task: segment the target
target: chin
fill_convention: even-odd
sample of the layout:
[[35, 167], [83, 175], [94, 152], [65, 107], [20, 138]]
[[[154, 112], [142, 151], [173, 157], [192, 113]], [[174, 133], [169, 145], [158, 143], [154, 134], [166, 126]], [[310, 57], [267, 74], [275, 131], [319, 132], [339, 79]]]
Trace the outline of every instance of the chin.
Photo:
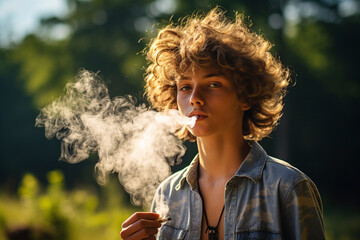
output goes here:
[[200, 137], [204, 137], [209, 136], [213, 133], [207, 129], [201, 128], [196, 126], [193, 128], [188, 127], [189, 132], [194, 136], [197, 138]]

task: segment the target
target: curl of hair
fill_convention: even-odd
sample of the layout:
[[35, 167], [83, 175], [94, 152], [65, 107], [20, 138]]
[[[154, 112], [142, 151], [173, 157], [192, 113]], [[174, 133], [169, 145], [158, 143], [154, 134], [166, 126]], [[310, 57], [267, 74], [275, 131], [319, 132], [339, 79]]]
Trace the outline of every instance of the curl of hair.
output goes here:
[[[177, 96], [176, 81], [177, 77], [182, 75], [191, 67], [207, 67], [215, 65], [220, 68], [232, 72], [233, 78], [239, 99], [248, 103], [252, 107], [244, 113], [243, 126], [243, 135], [246, 140], [260, 140], [269, 135], [277, 124], [282, 114], [284, 96], [290, 80], [289, 71], [269, 52], [272, 46], [270, 42], [250, 30], [244, 19], [244, 15], [237, 13], [233, 22], [225, 17], [225, 12], [217, 6], [206, 15], [195, 15], [185, 18], [176, 26], [172, 23], [160, 30], [155, 38], [150, 42], [148, 47], [145, 51], [146, 57], [149, 63], [145, 75], [145, 92], [149, 101], [153, 107], [161, 111], [169, 109], [177, 109]], [[194, 136], [184, 127], [177, 132], [178, 138], [185, 140], [195, 140]]]

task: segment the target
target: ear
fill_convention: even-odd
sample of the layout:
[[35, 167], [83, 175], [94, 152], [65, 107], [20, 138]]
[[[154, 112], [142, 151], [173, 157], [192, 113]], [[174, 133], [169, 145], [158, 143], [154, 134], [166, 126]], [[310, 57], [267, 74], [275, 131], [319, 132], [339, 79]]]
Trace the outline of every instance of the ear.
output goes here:
[[248, 103], [240, 103], [240, 108], [244, 111], [251, 109], [251, 105]]
[[245, 111], [251, 109], [251, 105], [248, 101], [244, 100], [240, 100], [240, 101], [239, 105], [242, 110]]

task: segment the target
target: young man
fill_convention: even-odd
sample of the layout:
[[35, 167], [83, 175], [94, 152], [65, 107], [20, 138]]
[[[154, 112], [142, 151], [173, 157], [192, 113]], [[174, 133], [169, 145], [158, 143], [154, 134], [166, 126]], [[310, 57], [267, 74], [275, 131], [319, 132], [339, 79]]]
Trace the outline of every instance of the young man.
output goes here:
[[156, 213], [136, 213], [123, 223], [121, 237], [125, 239], [169, 239], [325, 239], [322, 216], [322, 205], [319, 193], [314, 184], [307, 176], [287, 163], [269, 156], [257, 142], [268, 135], [278, 123], [283, 105], [282, 101], [289, 82], [288, 70], [269, 53], [271, 44], [258, 35], [250, 31], [244, 23], [242, 15], [237, 14], [234, 22], [227, 20], [222, 10], [215, 8], [203, 17], [195, 16], [188, 19], [179, 26], [170, 25], [159, 31], [157, 36], [151, 43], [146, 56], [150, 63], [147, 71], [146, 88], [149, 99], [153, 106], [162, 111], [169, 109], [177, 109], [185, 116], [198, 116], [195, 126], [182, 128], [177, 132], [180, 138], [186, 140], [196, 140], [199, 153], [187, 168], [172, 175], [161, 184], [153, 200], [152, 211], [166, 209], [163, 217], [171, 217], [171, 221], [161, 224], [158, 220], [160, 215]]

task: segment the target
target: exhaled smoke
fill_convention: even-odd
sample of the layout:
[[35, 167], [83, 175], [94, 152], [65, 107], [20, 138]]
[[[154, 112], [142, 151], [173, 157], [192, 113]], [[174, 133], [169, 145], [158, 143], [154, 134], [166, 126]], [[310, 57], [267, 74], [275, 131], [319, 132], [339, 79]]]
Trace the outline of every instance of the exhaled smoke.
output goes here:
[[163, 113], [150, 110], [144, 105], [135, 106], [135, 101], [131, 96], [110, 98], [107, 87], [95, 74], [85, 70], [80, 72], [75, 81], [67, 84], [65, 88], [65, 94], [44, 108], [36, 119], [36, 126], [45, 127], [45, 136], [50, 139], [55, 136], [61, 141], [62, 147], [61, 158], [71, 163], [76, 163], [88, 158], [90, 153], [96, 151], [98, 152], [99, 160], [95, 167], [99, 183], [105, 183], [110, 173], [118, 173], [119, 180], [127, 192], [131, 195], [133, 203], [137, 205], [143, 204], [148, 205], [151, 201], [156, 189], [160, 182], [170, 175], [170, 165], [179, 163], [185, 152], [185, 148], [181, 141], [174, 135], [175, 131], [185, 124], [194, 125], [197, 118], [189, 118], [182, 116], [175, 110]]

